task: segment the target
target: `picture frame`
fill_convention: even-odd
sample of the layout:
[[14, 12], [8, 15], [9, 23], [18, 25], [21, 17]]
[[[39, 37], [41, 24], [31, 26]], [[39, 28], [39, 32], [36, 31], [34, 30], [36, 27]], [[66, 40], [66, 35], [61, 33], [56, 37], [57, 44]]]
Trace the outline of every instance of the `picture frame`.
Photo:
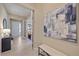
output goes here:
[[76, 28], [77, 30], [76, 23], [76, 19], [77, 21], [76, 16], [76, 4], [74, 3], [67, 3], [69, 4], [64, 4], [66, 5], [62, 8], [59, 8], [54, 11], [52, 11], [47, 14], [46, 14], [44, 22], [44, 36], [50, 37], [63, 40], [71, 42], [75, 42], [76, 44], [77, 40], [77, 32]]

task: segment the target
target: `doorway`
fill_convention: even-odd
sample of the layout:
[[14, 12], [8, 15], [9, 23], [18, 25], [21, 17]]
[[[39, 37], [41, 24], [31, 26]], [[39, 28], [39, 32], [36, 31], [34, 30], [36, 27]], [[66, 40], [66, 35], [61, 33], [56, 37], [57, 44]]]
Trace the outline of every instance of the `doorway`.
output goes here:
[[15, 37], [13, 38], [21, 36], [21, 22], [16, 20], [12, 20], [11, 23], [12, 23], [12, 27], [11, 31], [12, 33], [12, 37]]

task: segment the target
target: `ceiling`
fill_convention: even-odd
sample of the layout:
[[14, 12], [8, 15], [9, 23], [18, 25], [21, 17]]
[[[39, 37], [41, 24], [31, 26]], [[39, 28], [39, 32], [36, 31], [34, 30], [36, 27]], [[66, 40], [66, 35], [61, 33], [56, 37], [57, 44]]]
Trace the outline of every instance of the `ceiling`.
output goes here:
[[23, 7], [17, 4], [13, 3], [8, 3], [4, 4], [4, 6], [8, 14], [15, 15], [23, 17], [26, 17], [31, 14], [31, 10]]

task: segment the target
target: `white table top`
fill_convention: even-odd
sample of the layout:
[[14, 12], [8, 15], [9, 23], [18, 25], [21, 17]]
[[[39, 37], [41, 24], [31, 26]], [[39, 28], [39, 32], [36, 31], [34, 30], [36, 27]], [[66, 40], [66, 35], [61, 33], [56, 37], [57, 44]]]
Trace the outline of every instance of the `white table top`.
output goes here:
[[54, 56], [66, 56], [64, 53], [60, 52], [53, 48], [52, 48], [45, 44], [41, 44], [43, 45], [38, 46], [49, 54], [49, 55]]

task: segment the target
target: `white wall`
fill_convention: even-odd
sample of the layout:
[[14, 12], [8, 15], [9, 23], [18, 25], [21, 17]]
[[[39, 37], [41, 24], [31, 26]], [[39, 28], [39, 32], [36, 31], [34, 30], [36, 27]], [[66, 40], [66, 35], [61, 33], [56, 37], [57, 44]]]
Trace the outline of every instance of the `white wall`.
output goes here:
[[4, 36], [2, 36], [3, 24], [3, 19], [6, 18], [8, 23], [7, 24], [9, 29], [10, 27], [10, 21], [8, 17], [8, 15], [6, 11], [4, 6], [1, 4], [0, 5], [0, 52], [1, 50], [1, 38]]

